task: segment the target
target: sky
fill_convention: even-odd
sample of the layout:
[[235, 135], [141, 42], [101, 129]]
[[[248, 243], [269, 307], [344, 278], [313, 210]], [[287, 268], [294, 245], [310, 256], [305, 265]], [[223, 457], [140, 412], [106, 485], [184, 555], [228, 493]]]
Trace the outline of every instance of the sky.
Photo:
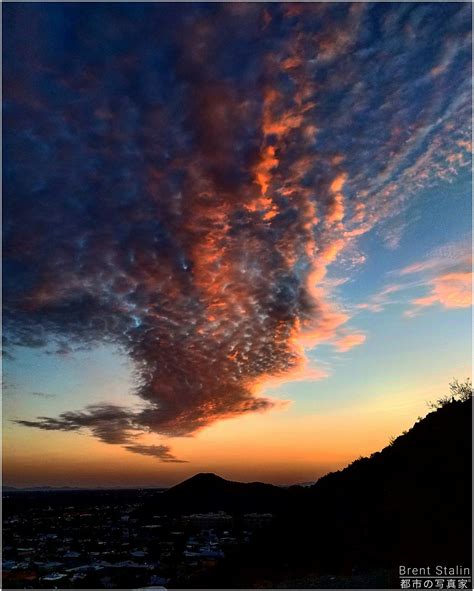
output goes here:
[[467, 3], [234, 3], [191, 4], [115, 3], [90, 4], [24, 3], [3, 6], [4, 61], [3, 183], [3, 483], [16, 486], [169, 486], [197, 472], [211, 471], [234, 480], [260, 480], [282, 484], [309, 481], [380, 449], [429, 410], [426, 403], [445, 394], [452, 378], [464, 379], [471, 374], [471, 5]]

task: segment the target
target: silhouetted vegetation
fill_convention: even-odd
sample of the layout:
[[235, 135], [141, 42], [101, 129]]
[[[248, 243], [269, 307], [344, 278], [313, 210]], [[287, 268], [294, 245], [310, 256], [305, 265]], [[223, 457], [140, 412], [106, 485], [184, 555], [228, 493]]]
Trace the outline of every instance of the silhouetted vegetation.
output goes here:
[[436, 410], [456, 401], [460, 401], [463, 402], [472, 399], [473, 392], [471, 379], [467, 378], [462, 384], [456, 378], [449, 384], [450, 394], [440, 398], [437, 401], [428, 403], [429, 408]]

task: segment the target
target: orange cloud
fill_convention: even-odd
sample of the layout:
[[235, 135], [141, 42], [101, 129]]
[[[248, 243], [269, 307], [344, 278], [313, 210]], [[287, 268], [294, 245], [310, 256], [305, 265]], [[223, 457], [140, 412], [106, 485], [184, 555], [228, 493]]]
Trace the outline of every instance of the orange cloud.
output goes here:
[[[419, 298], [413, 299], [412, 304], [418, 308], [429, 307], [435, 305], [440, 305], [445, 308], [464, 308], [472, 306], [472, 272], [466, 272], [464, 273], [450, 273], [434, 278], [431, 282], [431, 289], [429, 295]], [[408, 311], [408, 315], [413, 315], [417, 310]]]
[[[261, 160], [255, 168], [255, 182], [260, 186], [262, 198], [266, 196], [271, 179], [271, 171], [278, 166], [279, 162], [275, 155], [276, 151], [274, 146], [265, 146], [261, 152]], [[259, 199], [262, 203], [262, 209], [266, 208], [271, 202], [271, 200]]]
[[347, 179], [347, 173], [340, 173], [331, 183], [329, 188], [331, 195], [331, 200], [329, 204], [326, 219], [329, 224], [342, 221], [345, 214], [344, 197], [341, 191]]
[[[367, 302], [358, 304], [357, 308], [377, 312], [382, 311], [386, 306], [394, 304], [408, 304], [412, 306], [403, 314], [408, 317], [412, 317], [419, 313], [423, 308], [438, 305], [446, 309], [465, 308], [472, 305], [472, 257], [469, 243], [460, 242], [447, 244], [435, 251], [432, 256], [423, 261], [413, 263], [396, 272], [401, 281], [389, 284], [376, 294]], [[409, 297], [407, 292], [424, 287], [428, 293], [420, 297]]]
[[344, 352], [348, 351], [354, 347], [358, 346], [364, 343], [366, 339], [366, 335], [362, 333], [352, 333], [341, 337], [334, 341], [334, 345], [338, 352]]
[[347, 174], [345, 173], [341, 173], [333, 180], [330, 186], [330, 191], [333, 193], [339, 193], [342, 189], [347, 179]]
[[328, 213], [326, 218], [329, 223], [339, 222], [343, 220], [345, 211], [344, 204], [344, 198], [341, 193], [337, 193], [334, 197], [328, 209]]

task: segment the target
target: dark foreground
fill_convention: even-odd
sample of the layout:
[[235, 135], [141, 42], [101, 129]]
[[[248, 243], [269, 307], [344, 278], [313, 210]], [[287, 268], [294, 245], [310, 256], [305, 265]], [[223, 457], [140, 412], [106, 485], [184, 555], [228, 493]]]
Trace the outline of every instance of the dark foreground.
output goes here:
[[[245, 484], [226, 481], [212, 474], [200, 474], [171, 489], [74, 491], [3, 491], [3, 588], [137, 588], [161, 585], [174, 588], [407, 588], [399, 574], [399, 566], [431, 568], [433, 588], [471, 588], [471, 398], [447, 400], [382, 451], [355, 462], [344, 470], [327, 475], [312, 486], [283, 488], [257, 483]], [[439, 576], [437, 567], [458, 569]], [[410, 579], [410, 588], [419, 588], [414, 579]], [[427, 578], [419, 579], [425, 589]]]

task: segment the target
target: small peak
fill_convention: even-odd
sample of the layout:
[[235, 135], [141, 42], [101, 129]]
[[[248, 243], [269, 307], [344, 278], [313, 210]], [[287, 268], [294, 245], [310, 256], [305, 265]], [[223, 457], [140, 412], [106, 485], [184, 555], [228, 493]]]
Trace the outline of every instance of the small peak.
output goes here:
[[226, 480], [220, 477], [213, 473], [199, 473], [175, 485], [172, 489], [181, 489], [191, 487], [207, 487], [221, 483], [227, 482]]
[[187, 480], [195, 482], [197, 481], [201, 482], [204, 482], [223, 481], [224, 479], [214, 473], [210, 473], [204, 472], [203, 473], [199, 473]]

